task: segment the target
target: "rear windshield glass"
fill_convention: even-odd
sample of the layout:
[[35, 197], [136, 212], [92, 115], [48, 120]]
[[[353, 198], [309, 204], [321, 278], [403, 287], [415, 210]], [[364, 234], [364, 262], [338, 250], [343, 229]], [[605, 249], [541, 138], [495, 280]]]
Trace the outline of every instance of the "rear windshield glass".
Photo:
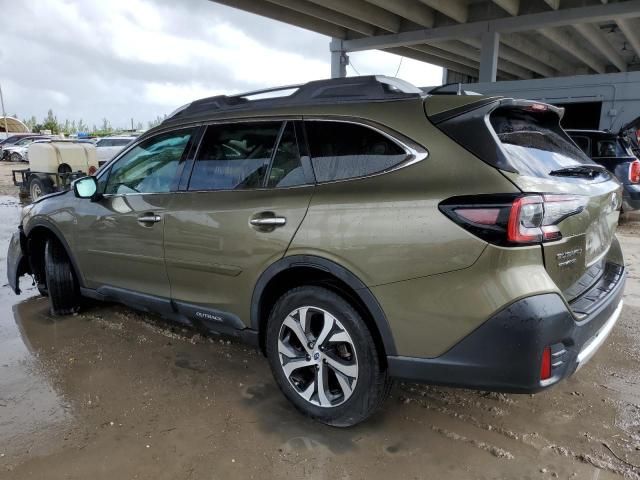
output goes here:
[[551, 112], [540, 114], [533, 114], [514, 109], [499, 108], [491, 116], [491, 122], [510, 164], [522, 175], [541, 177], [548, 177], [551, 172], [562, 169], [587, 164], [592, 166], [593, 163], [580, 148], [564, 135], [560, 129], [557, 116]]

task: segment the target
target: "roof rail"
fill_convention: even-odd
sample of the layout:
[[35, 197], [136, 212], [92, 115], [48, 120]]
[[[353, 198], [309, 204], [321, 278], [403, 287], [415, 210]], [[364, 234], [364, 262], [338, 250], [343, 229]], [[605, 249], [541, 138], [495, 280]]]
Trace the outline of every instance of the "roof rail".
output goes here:
[[[424, 94], [420, 89], [405, 81], [391, 77], [371, 75], [312, 81], [304, 84], [268, 88], [235, 95], [220, 95], [197, 100], [181, 107], [170, 114], [163, 123], [181, 117], [194, 116], [205, 112], [301, 105], [305, 104], [377, 101], [411, 98], [418, 98]], [[282, 91], [283, 95], [268, 95]]]
[[[442, 85], [434, 87], [429, 89], [425, 89], [428, 95], [462, 95], [466, 96], [471, 95], [482, 95], [476, 92], [462, 89], [462, 83], [458, 82], [452, 82], [450, 83], [446, 83]], [[450, 89], [455, 85], [456, 89]]]

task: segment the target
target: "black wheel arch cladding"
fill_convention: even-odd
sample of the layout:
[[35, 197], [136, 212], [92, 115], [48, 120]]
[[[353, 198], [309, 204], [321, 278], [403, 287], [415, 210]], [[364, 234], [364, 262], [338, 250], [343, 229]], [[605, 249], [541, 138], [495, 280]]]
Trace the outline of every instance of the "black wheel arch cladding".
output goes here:
[[[263, 334], [261, 330], [265, 325], [269, 313], [262, 310], [263, 295], [273, 280], [277, 281], [276, 277], [284, 272], [297, 268], [310, 268], [331, 276], [349, 287], [356, 298], [366, 309], [377, 331], [371, 333], [378, 336], [384, 350], [383, 355], [396, 355], [397, 351], [389, 323], [380, 305], [374, 295], [358, 277], [348, 270], [335, 262], [321, 257], [310, 255], [292, 255], [278, 260], [268, 267], [261, 275], [255, 285], [250, 306], [250, 328]], [[302, 280], [300, 284], [305, 284]]]

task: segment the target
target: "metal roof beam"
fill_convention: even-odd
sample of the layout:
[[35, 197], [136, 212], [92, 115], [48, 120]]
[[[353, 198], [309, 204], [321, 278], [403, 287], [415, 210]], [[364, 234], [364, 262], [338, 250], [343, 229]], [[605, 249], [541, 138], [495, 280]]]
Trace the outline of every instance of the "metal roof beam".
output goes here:
[[466, 23], [468, 20], [468, 7], [465, 0], [419, 0], [424, 4], [438, 11], [460, 23]]
[[541, 28], [539, 33], [555, 44], [580, 60], [585, 64], [594, 70], [599, 73], [605, 73], [606, 69], [605, 64], [601, 61], [589, 50], [567, 33], [565, 31], [555, 28]]
[[620, 29], [623, 33], [627, 40], [634, 50], [637, 56], [640, 57], [640, 37], [637, 32], [638, 32], [638, 28], [632, 24], [632, 22], [626, 19], [618, 19], [617, 23]]
[[511, 48], [523, 53], [532, 58], [547, 65], [562, 74], [569, 74], [573, 73], [573, 66], [555, 55], [546, 50], [542, 47], [531, 41], [522, 35], [511, 33], [511, 34], [501, 34], [501, 42]]
[[384, 49], [385, 51], [399, 55], [446, 68], [474, 77], [478, 77], [478, 69], [430, 54], [406, 47], [398, 47], [394, 48]]
[[[472, 44], [461, 41], [460, 42], [448, 41], [435, 43], [430, 45], [446, 52], [450, 52], [459, 56], [474, 60], [474, 67], [478, 65], [481, 59], [480, 42], [476, 44]], [[519, 78], [528, 79], [533, 77], [531, 70], [527, 69], [508, 59], [504, 58], [498, 58], [498, 70]], [[503, 46], [500, 46], [500, 52], [502, 52]]]
[[560, 0], [544, 0], [546, 4], [550, 6], [553, 10], [558, 10], [560, 5]]
[[[434, 45], [416, 45], [408, 48], [428, 54], [440, 59], [434, 63], [442, 67], [442, 60], [450, 60], [478, 71], [480, 60], [480, 51], [470, 46], [457, 42], [441, 42]], [[501, 74], [505, 74], [512, 77], [525, 79], [532, 78], [531, 72], [510, 62], [499, 60], [498, 70]]]
[[371, 36], [377, 34], [377, 29], [372, 25], [354, 18], [342, 14], [335, 11], [304, 0], [266, 0], [269, 2], [294, 11], [303, 14], [309, 15], [318, 19], [332, 23], [357, 32], [367, 36]]
[[[628, 0], [623, 2], [566, 9], [490, 20], [457, 25], [446, 26], [371, 37], [345, 41], [345, 48], [350, 51], [356, 51], [372, 49], [380, 49], [426, 43], [435, 40], [452, 40], [480, 36], [486, 32], [493, 31], [503, 33], [516, 32], [569, 25], [577, 23], [606, 21], [614, 19], [622, 19], [640, 16], [640, 0]], [[340, 3], [340, 0], [330, 0]]]
[[[500, 53], [500, 60], [504, 60], [520, 66], [532, 72], [535, 72], [545, 77], [557, 76], [557, 71], [548, 65], [520, 51], [505, 44], [501, 38]], [[481, 47], [481, 40], [474, 38], [470, 39], [461, 39], [460, 41], [475, 48], [480, 49]]]
[[520, 4], [520, 0], [493, 0], [493, 2], [499, 6], [511, 15], [514, 16], [518, 15]]
[[627, 72], [627, 65], [625, 61], [598, 27], [592, 24], [577, 24], [573, 27], [592, 45], [606, 58], [622, 72]]
[[351, 0], [347, 1], [339, 0], [309, 0], [312, 2], [340, 13], [376, 26], [384, 30], [391, 32], [399, 32], [401, 27], [402, 18], [384, 9], [361, 0]]
[[266, 17], [275, 20], [332, 37], [343, 39], [347, 37], [347, 29], [323, 20], [266, 2], [259, 2], [252, 0], [210, 0], [212, 1], [245, 11]]
[[367, 2], [382, 8], [399, 16], [425, 27], [430, 28], [434, 26], [434, 12], [429, 8], [412, 0], [395, 0], [391, 1], [387, 0], [366, 0]]

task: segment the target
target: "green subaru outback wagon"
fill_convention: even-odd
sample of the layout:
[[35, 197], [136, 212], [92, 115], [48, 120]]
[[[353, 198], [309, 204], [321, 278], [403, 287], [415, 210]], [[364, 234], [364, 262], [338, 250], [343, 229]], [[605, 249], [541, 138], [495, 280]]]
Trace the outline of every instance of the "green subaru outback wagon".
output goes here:
[[578, 370], [603, 343], [620, 315], [625, 275], [622, 253], [615, 232], [621, 204], [621, 186], [612, 175], [586, 157], [559, 126], [563, 111], [550, 105], [508, 98], [428, 93], [394, 78], [366, 76], [311, 82], [300, 86], [198, 100], [175, 111], [159, 126], [147, 132], [92, 176], [76, 180], [71, 191], [51, 194], [26, 207], [8, 251], [9, 283], [18, 293], [20, 276], [29, 273], [57, 316], [78, 311], [82, 297], [119, 302], [172, 320], [251, 342], [265, 353], [281, 391], [300, 411], [329, 425], [350, 426], [370, 416], [382, 403], [394, 378], [506, 392], [537, 392]]

